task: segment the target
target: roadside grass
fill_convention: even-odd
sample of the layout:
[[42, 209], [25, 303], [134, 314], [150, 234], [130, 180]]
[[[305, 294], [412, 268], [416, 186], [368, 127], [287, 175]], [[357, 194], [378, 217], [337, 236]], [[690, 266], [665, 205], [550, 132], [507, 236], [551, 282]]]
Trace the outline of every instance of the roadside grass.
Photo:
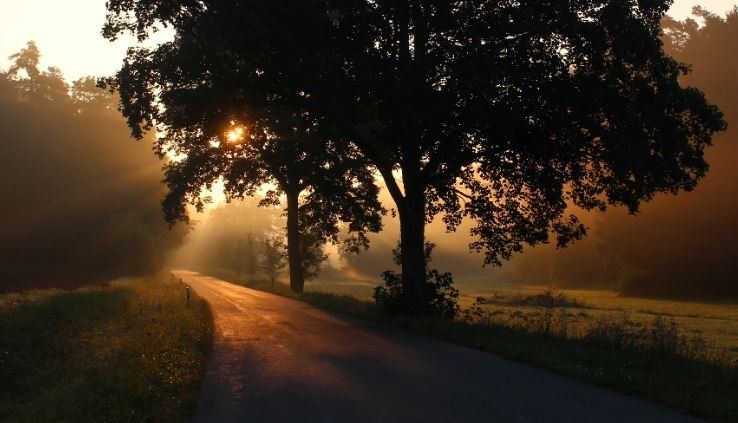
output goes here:
[[712, 421], [725, 422], [738, 421], [738, 368], [733, 354], [721, 344], [708, 341], [699, 330], [681, 328], [677, 319], [663, 313], [635, 320], [623, 309], [591, 310], [592, 304], [554, 290], [532, 291], [527, 295], [519, 293], [505, 297], [498, 295], [494, 302], [486, 298], [468, 305], [460, 318], [453, 321], [429, 318], [423, 319], [387, 316], [372, 302], [345, 295], [309, 291], [295, 295], [286, 284], [277, 283], [273, 286], [262, 280], [246, 280], [222, 273], [215, 276], [249, 287], [297, 299], [327, 310], [494, 353], [503, 357], [555, 372], [644, 399]]
[[12, 422], [66, 421], [71, 422], [185, 421], [190, 418], [194, 410], [212, 339], [212, 318], [207, 303], [193, 294], [189, 308], [185, 306], [184, 287], [166, 274], [155, 277], [116, 281], [105, 287], [84, 288], [71, 291], [41, 290], [0, 294], [0, 421]]

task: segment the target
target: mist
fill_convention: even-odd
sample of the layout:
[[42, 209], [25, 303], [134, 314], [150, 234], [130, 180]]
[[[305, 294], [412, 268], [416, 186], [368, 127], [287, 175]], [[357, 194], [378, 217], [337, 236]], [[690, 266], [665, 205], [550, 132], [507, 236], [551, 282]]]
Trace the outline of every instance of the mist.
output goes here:
[[172, 248], [180, 243], [185, 233], [183, 226], [170, 230], [162, 219], [160, 200], [163, 194], [161, 164], [147, 142], [132, 142], [126, 123], [116, 109], [117, 98], [95, 87], [94, 78], [85, 78], [69, 86], [58, 69], [38, 70], [39, 52], [32, 43], [12, 59], [16, 64], [0, 74], [0, 191], [4, 195], [1, 209], [2, 233], [0, 241], [0, 290], [51, 287], [67, 288], [105, 282], [118, 277], [139, 275], [156, 271], [164, 262]]
[[[261, 246], [266, 236], [283, 232], [286, 223], [280, 209], [271, 207], [267, 208], [258, 206], [259, 198], [247, 198], [241, 201], [217, 205], [200, 214], [193, 214], [194, 221], [191, 222], [192, 230], [187, 237], [187, 242], [173, 254], [169, 263], [174, 267], [194, 269], [206, 272], [216, 271], [239, 272], [248, 273], [250, 277], [256, 273]], [[246, 263], [250, 258], [252, 263]]]

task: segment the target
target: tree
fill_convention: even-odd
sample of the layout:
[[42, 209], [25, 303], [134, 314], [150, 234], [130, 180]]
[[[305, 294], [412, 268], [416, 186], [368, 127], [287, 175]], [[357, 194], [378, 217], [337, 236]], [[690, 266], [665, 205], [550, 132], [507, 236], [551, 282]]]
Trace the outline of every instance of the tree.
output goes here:
[[262, 260], [260, 264], [260, 268], [265, 275], [270, 279], [272, 287], [274, 282], [286, 265], [286, 261], [287, 257], [283, 237], [278, 235], [276, 236], [265, 237], [264, 242]]
[[485, 264], [500, 265], [525, 246], [548, 242], [552, 235], [561, 248], [586, 235], [586, 228], [566, 209], [571, 205], [587, 210], [623, 205], [636, 214], [641, 204], [660, 192], [673, 193], [693, 189], [708, 169], [703, 154], [714, 133], [726, 128], [721, 114], [697, 89], [680, 87], [679, 78], [689, 70], [663, 53], [660, 22], [672, 2], [623, 0], [560, 2], [471, 0], [450, 2], [423, 0], [354, 1], [332, 3], [320, 33], [329, 34], [321, 43], [325, 51], [319, 60], [333, 59], [337, 70], [324, 78], [305, 77], [295, 70], [284, 78], [292, 86], [325, 101], [322, 113], [336, 120], [382, 176], [398, 209], [401, 226], [402, 300], [410, 314], [433, 314], [424, 260], [424, 225], [440, 213], [449, 231], [455, 231], [464, 218], [474, 220], [472, 249], [485, 253]]
[[[641, 203], [661, 192], [674, 193], [693, 189], [709, 168], [702, 156], [714, 133], [726, 128], [721, 114], [697, 89], [680, 87], [679, 80], [689, 69], [663, 54], [660, 23], [671, 2], [667, 0], [609, 0], [558, 2], [479, 0], [333, 0], [221, 2], [216, 1], [139, 3], [111, 1], [108, 33], [130, 30], [143, 34], [157, 22], [174, 26], [182, 36], [209, 42], [209, 47], [218, 50], [225, 70], [249, 63], [241, 81], [251, 90], [265, 82], [273, 94], [278, 86], [282, 103], [300, 106], [311, 118], [333, 123], [341, 135], [333, 138], [338, 155], [358, 153], [381, 174], [399, 213], [401, 232], [401, 302], [410, 314], [434, 314], [425, 267], [425, 224], [441, 213], [449, 231], [456, 230], [464, 218], [474, 220], [472, 249], [485, 253], [485, 264], [499, 265], [526, 246], [549, 242], [552, 235], [562, 247], [586, 234], [586, 228], [567, 209], [570, 204], [588, 210], [623, 205], [636, 214]], [[151, 108], [128, 113], [146, 123], [161, 116]], [[195, 65], [183, 58], [175, 74], [188, 76]], [[128, 79], [150, 81], [145, 72], [134, 71]], [[133, 52], [129, 57], [130, 64], [149, 53]], [[152, 92], [144, 90], [133, 102], [145, 101]], [[203, 22], [210, 22], [208, 37], [201, 37]], [[254, 108], [264, 110], [264, 103], [249, 102]]]
[[251, 276], [253, 277], [257, 270], [258, 252], [255, 243], [255, 236], [253, 232], [249, 232], [242, 236], [238, 237], [235, 241], [235, 245], [228, 246], [228, 252], [232, 257], [233, 268], [238, 276], [243, 275]]
[[[156, 126], [159, 155], [169, 153], [181, 158], [167, 165], [166, 180], [169, 190], [164, 204], [167, 220], [187, 219], [186, 206], [190, 203], [203, 208], [202, 189], [223, 178], [228, 199], [250, 196], [266, 184], [271, 185], [263, 205], [278, 205], [282, 196], [286, 197], [287, 233], [291, 288], [300, 293], [304, 286], [302, 255], [301, 241], [301, 215], [310, 216], [311, 237], [338, 242], [339, 222], [346, 222], [351, 236], [347, 248], [367, 247], [366, 232], [380, 230], [382, 209], [373, 176], [357, 151], [342, 147], [337, 155], [333, 129], [305, 107], [310, 97], [282, 85], [270, 74], [264, 74], [253, 57], [270, 55], [268, 43], [254, 44], [241, 27], [248, 24], [255, 29], [261, 26], [258, 16], [242, 5], [228, 2], [165, 2], [161, 5], [112, 0], [108, 5], [110, 16], [103, 32], [111, 40], [124, 31], [133, 31], [143, 40], [150, 28], [160, 22], [175, 28], [175, 40], [154, 49], [132, 49], [117, 76], [102, 81], [102, 85], [120, 92], [122, 110], [137, 138]], [[239, 25], [224, 28], [221, 19], [226, 18]], [[301, 213], [302, 208], [313, 210]]]
[[13, 62], [4, 76], [15, 81], [19, 93], [22, 99], [29, 102], [66, 103], [70, 102], [69, 89], [66, 84], [60, 69], [56, 67], [50, 67], [45, 71], [39, 69], [41, 53], [34, 41], [29, 41], [26, 47], [8, 58]]

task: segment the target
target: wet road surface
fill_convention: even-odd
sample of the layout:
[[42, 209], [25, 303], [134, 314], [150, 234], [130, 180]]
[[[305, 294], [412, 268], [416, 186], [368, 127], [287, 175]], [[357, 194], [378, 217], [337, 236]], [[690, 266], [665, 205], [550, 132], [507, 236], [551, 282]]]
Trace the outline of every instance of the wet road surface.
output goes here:
[[687, 422], [696, 420], [667, 409], [551, 373], [509, 361], [490, 354], [436, 340], [337, 316], [298, 301], [243, 287], [187, 271], [175, 271], [177, 275], [211, 304], [215, 325], [214, 348], [209, 362], [194, 421], [203, 422], [647, 422]]

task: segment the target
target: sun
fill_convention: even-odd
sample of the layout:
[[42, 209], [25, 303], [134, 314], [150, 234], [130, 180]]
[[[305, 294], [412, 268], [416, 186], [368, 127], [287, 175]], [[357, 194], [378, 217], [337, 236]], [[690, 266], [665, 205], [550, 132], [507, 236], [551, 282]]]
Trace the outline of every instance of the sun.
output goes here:
[[228, 142], [232, 143], [236, 143], [244, 140], [245, 132], [244, 128], [239, 126], [239, 127], [234, 128], [226, 132], [226, 138]]

